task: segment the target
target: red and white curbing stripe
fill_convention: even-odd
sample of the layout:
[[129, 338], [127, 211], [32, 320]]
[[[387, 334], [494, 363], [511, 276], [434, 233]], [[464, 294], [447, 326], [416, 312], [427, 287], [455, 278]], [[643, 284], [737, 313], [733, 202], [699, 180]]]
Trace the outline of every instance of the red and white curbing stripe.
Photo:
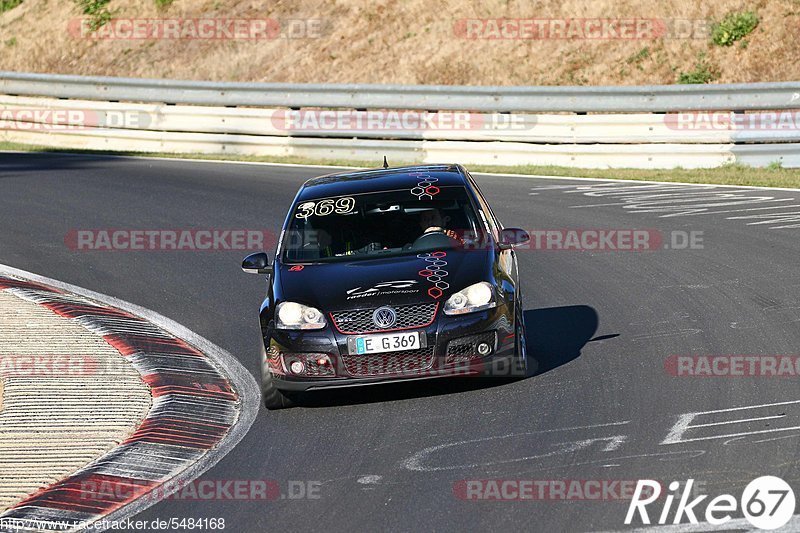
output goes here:
[[100, 336], [127, 358], [151, 389], [153, 397], [151, 410], [136, 431], [114, 450], [66, 478], [35, 493], [0, 515], [0, 531], [63, 530], [66, 522], [76, 531], [99, 519], [116, 520], [131, 516], [156, 502], [156, 498], [143, 498], [150, 492], [168, 482], [176, 487], [193, 479], [212, 466], [237, 444], [251, 426], [259, 405], [259, 392], [254, 379], [231, 355], [175, 323], [152, 312], [115, 299], [0, 265], [0, 289], [43, 306], [63, 317], [71, 319]]

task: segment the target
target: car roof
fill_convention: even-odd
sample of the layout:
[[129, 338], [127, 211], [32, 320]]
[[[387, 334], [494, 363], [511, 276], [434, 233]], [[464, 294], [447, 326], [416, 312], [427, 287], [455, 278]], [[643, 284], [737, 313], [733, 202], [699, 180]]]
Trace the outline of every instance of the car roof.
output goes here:
[[306, 200], [344, 195], [404, 189], [411, 189], [415, 187], [433, 185], [440, 186], [468, 186], [466, 172], [462, 166], [451, 164], [442, 164], [438, 165], [422, 165], [390, 168], [352, 171], [327, 175], [311, 179], [305, 182], [298, 196], [298, 200]]

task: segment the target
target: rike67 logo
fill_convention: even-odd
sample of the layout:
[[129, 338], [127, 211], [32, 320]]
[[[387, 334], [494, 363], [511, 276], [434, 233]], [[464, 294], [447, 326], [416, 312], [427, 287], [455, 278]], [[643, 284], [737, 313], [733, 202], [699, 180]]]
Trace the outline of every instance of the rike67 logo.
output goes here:
[[[701, 494], [692, 499], [694, 480], [690, 479], [684, 484], [682, 492], [678, 494], [681, 485], [677, 480], [670, 483], [659, 514], [657, 507], [661, 506], [662, 487], [659, 482], [652, 480], [638, 480], [624, 523], [630, 526], [638, 514], [638, 521], [646, 525], [652, 524], [649, 512], [656, 511], [653, 520], [659, 525], [688, 523], [698, 524], [698, 516], [704, 518], [707, 523], [714, 526], [741, 526], [745, 524], [728, 524], [739, 510], [751, 525], [759, 529], [772, 530], [782, 527], [791, 519], [795, 511], [795, 495], [789, 484], [776, 476], [762, 476], [750, 482], [743, 491], [740, 500], [729, 494], [722, 494], [706, 502], [708, 495]], [[673, 513], [672, 508], [677, 498], [678, 502]], [[705, 512], [701, 512], [705, 501]]]

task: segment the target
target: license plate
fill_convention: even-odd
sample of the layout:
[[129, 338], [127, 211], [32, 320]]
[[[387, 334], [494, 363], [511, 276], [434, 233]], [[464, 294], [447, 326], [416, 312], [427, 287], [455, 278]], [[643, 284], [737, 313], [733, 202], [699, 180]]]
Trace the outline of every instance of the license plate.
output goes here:
[[414, 331], [397, 333], [354, 336], [348, 338], [348, 352], [352, 355], [358, 355], [399, 351], [419, 349], [426, 346], [426, 338], [423, 332]]

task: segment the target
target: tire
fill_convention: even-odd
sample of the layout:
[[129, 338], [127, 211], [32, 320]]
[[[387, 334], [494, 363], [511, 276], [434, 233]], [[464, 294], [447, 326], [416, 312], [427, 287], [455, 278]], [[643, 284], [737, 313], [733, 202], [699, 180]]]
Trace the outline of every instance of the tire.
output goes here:
[[515, 361], [515, 377], [524, 379], [531, 375], [532, 367], [528, 354], [526, 341], [524, 324], [521, 313], [517, 313], [516, 322], [516, 349], [517, 357]]
[[501, 365], [492, 365], [488, 368], [484, 370], [484, 375], [488, 377], [501, 378], [504, 380], [515, 381], [529, 377], [531, 374], [531, 366], [536, 366], [530, 364], [525, 339], [525, 333], [524, 324], [521, 318], [519, 311], [516, 315], [515, 326], [515, 345], [514, 356], [507, 360]]
[[275, 410], [287, 408], [294, 406], [295, 402], [287, 395], [275, 386], [275, 381], [268, 369], [264, 369], [262, 372], [261, 389], [262, 393], [262, 400], [265, 407], [269, 410]]

